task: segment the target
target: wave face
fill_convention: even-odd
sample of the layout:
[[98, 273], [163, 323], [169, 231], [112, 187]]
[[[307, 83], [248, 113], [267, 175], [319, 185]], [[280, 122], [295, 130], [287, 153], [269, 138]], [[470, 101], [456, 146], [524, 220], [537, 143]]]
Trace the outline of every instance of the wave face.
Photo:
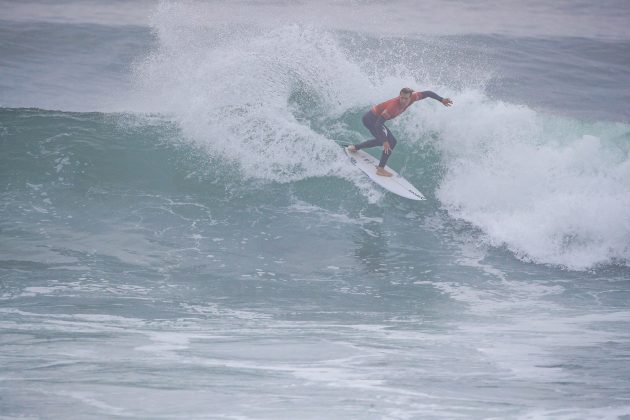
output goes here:
[[629, 256], [630, 230], [626, 213], [630, 198], [627, 124], [603, 121], [586, 122], [490, 97], [486, 91], [495, 87], [488, 64], [478, 53], [465, 55], [453, 40], [385, 40], [298, 24], [277, 24], [270, 28], [244, 21], [222, 25], [202, 8], [186, 8], [164, 4], [152, 19], [160, 46], [135, 66], [136, 87], [142, 99], [133, 108], [170, 115], [187, 138], [211, 154], [236, 163], [244, 177], [285, 183], [314, 177], [343, 175], [343, 159], [335, 142], [359, 142], [366, 134], [359, 122], [361, 114], [376, 102], [395, 95], [401, 86], [412, 85], [456, 98], [456, 107], [446, 110], [429, 99], [413, 106], [403, 117], [391, 123], [402, 139], [399, 153], [416, 158], [407, 164], [420, 171], [429, 164], [444, 176], [430, 176], [436, 183], [428, 185], [452, 217], [463, 219], [482, 231], [483, 240], [495, 246], [505, 246], [524, 260], [582, 270], [602, 264], [627, 263]]

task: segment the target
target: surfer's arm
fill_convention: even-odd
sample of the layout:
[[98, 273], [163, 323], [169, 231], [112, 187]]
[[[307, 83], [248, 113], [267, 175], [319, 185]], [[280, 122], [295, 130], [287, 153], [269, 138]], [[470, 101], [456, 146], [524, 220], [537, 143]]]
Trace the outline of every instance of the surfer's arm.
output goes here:
[[422, 91], [424, 92], [420, 92], [421, 96], [421, 100], [422, 99], [426, 97], [429, 97], [441, 102], [442, 104], [446, 106], [450, 106], [452, 104], [452, 100], [448, 98], [443, 98], [435, 93], [431, 91]]
[[423, 98], [429, 97], [441, 102], [442, 102], [443, 98], [435, 93], [431, 91], [424, 91], [419, 93], [423, 96], [420, 97]]

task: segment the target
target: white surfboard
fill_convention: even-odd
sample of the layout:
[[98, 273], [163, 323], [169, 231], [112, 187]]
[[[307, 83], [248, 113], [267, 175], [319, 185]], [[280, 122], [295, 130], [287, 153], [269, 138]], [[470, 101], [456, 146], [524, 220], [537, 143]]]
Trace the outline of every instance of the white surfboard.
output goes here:
[[414, 200], [425, 200], [423, 194], [419, 191], [409, 182], [395, 171], [388, 166], [384, 167], [390, 172], [394, 174], [391, 177], [376, 175], [376, 169], [380, 160], [362, 150], [355, 152], [351, 152], [346, 148], [344, 148], [345, 152], [349, 157], [351, 162], [369, 176], [371, 180], [389, 191], [402, 197]]

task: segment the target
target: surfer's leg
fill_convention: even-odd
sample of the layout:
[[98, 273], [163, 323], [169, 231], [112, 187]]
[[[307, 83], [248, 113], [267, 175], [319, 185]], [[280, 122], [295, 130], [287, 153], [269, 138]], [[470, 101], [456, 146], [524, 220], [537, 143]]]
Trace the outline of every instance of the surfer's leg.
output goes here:
[[391, 149], [389, 155], [384, 152], [382, 153], [381, 158], [379, 163], [379, 167], [384, 168], [386, 165], [388, 159], [391, 154], [397, 143], [397, 141], [390, 131], [388, 130], [390, 129], [385, 128], [387, 133], [387, 137], [386, 138], [389, 144]]
[[356, 145], [354, 145], [357, 151], [358, 150], [364, 148], [369, 148], [377, 146], [384, 144], [383, 143], [376, 139], [372, 139]]
[[364, 148], [368, 148], [382, 145], [386, 139], [387, 128], [383, 124], [376, 124], [377, 118], [371, 111], [367, 111], [362, 118], [362, 121], [364, 125], [371, 133], [374, 137], [374, 139], [369, 140], [354, 146], [355, 151]]

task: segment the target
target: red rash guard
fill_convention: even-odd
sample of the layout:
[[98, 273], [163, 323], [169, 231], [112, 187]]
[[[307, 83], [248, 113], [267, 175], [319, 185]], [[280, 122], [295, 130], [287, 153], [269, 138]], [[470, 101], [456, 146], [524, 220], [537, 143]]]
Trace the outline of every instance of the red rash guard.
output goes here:
[[400, 96], [393, 98], [382, 103], [372, 107], [371, 111], [375, 116], [383, 118], [383, 120], [388, 120], [393, 118], [397, 116], [403, 112], [413, 103], [424, 98], [422, 92], [413, 92], [411, 95], [409, 104], [403, 108], [400, 104], [399, 100]]

